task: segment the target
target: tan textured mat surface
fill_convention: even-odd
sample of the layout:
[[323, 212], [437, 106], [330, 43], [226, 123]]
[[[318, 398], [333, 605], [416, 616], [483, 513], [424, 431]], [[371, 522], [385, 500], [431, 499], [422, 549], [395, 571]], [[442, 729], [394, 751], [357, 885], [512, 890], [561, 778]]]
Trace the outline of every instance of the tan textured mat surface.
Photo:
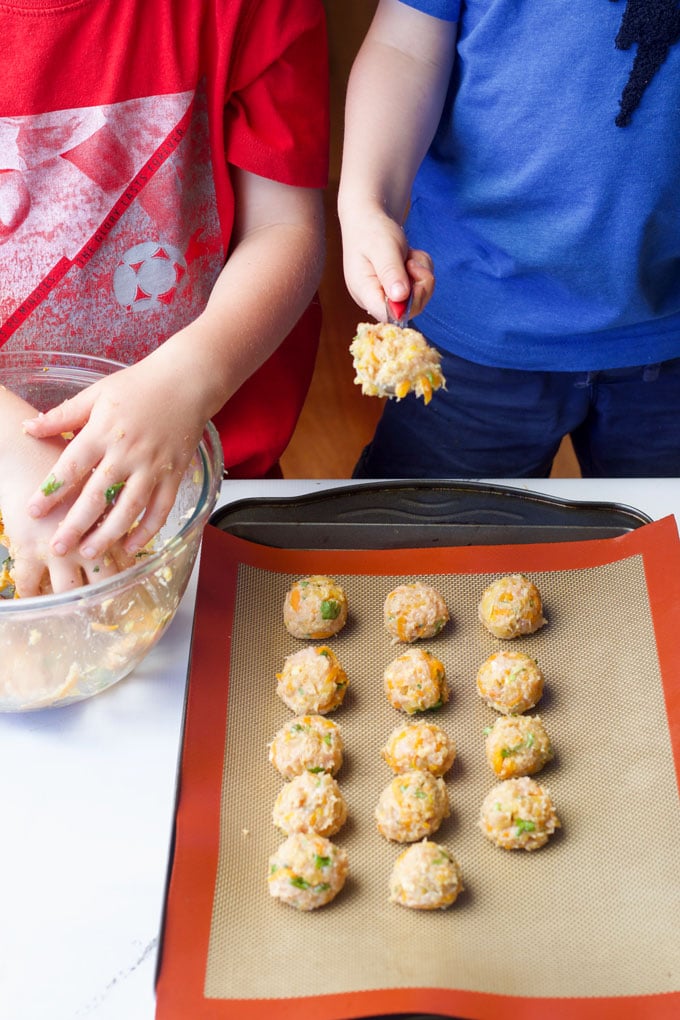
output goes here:
[[[680, 605], [664, 605], [663, 570], [678, 550], [675, 528], [664, 521], [618, 540], [551, 546], [385, 553], [288, 553], [249, 545], [220, 534], [211, 536], [202, 558], [212, 558], [210, 635], [214, 656], [192, 671], [185, 741], [192, 740], [192, 698], [196, 685], [229, 692], [221, 728], [221, 752], [195, 770], [184, 768], [178, 810], [178, 846], [170, 892], [159, 992], [159, 1017], [180, 1015], [164, 1010], [164, 977], [177, 953], [172, 921], [184, 913], [200, 931], [201, 1012], [196, 1008], [191, 1016], [356, 1016], [412, 1010], [464, 1016], [494, 1016], [493, 1006], [507, 997], [569, 1010], [569, 999], [597, 1001], [601, 1017], [612, 1002], [628, 1010], [643, 1002], [678, 1008], [680, 983], [680, 812], [668, 691], [679, 684], [663, 656], [663, 644], [680, 622]], [[345, 630], [329, 641], [349, 676], [350, 687], [343, 706], [330, 716], [342, 728], [346, 760], [337, 778], [349, 807], [349, 820], [333, 839], [349, 853], [350, 878], [334, 904], [303, 914], [270, 898], [266, 882], [269, 856], [285, 837], [271, 823], [271, 808], [283, 781], [267, 759], [267, 744], [292, 713], [275, 694], [275, 676], [287, 655], [306, 645], [284, 630], [281, 611], [285, 592], [295, 577], [314, 572], [331, 573], [346, 589], [351, 615]], [[378, 796], [392, 776], [379, 751], [392, 729], [408, 718], [388, 704], [382, 685], [383, 668], [406, 646], [392, 644], [381, 622], [384, 598], [396, 584], [417, 579], [434, 585], [446, 599], [452, 619], [440, 635], [422, 644], [445, 663], [451, 693], [449, 704], [426, 717], [442, 725], [457, 744], [458, 758], [446, 778], [452, 813], [433, 838], [449, 847], [461, 865], [466, 892], [447, 911], [415, 912], [388, 902], [388, 875], [401, 848], [378, 835], [373, 815]], [[497, 780], [485, 760], [483, 728], [497, 717], [477, 696], [474, 677], [483, 659], [500, 647], [524, 651], [537, 659], [546, 677], [545, 693], [537, 708], [555, 746], [555, 759], [536, 778], [550, 789], [563, 827], [539, 852], [502, 851], [486, 841], [477, 827], [480, 803]], [[516, 569], [527, 573], [541, 589], [548, 624], [535, 634], [507, 643], [490, 636], [477, 621], [478, 598], [489, 580]], [[219, 727], [219, 694], [206, 714]], [[187, 906], [198, 887], [202, 913]], [[226, 593], [222, 607], [215, 605], [215, 586]], [[195, 645], [209, 632], [196, 628]]]

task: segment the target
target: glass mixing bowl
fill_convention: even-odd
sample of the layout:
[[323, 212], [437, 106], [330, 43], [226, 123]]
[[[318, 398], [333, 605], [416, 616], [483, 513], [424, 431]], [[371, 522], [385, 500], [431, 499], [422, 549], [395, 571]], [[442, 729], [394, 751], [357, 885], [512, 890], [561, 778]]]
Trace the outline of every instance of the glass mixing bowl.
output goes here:
[[[195, 561], [204, 527], [216, 503], [224, 466], [219, 438], [212, 424], [208, 424], [198, 447], [182, 479], [174, 505], [150, 552], [140, 557], [136, 564], [111, 578], [57, 595], [53, 594], [21, 599], [0, 599], [0, 712], [15, 712], [68, 704], [101, 692], [129, 674], [153, 647], [176, 612]], [[0, 381], [39, 410], [46, 410], [123, 365], [103, 359], [50, 352], [0, 352]]]

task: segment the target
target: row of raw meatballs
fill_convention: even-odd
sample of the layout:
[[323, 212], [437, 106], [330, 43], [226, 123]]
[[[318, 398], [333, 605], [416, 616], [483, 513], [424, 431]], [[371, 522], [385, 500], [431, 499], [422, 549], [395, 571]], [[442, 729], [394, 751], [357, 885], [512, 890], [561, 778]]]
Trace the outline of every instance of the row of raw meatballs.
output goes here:
[[[345, 626], [348, 616], [347, 596], [341, 585], [327, 575], [313, 575], [296, 581], [286, 594], [283, 611], [284, 625], [294, 637], [313, 640], [326, 639], [338, 633]], [[479, 620], [496, 638], [509, 639], [532, 633], [544, 625], [541, 597], [535, 585], [521, 573], [498, 578], [483, 591], [478, 609]], [[383, 609], [385, 627], [395, 641], [408, 643], [437, 635], [449, 620], [449, 612], [444, 599], [436, 589], [421, 582], [400, 584], [386, 596]]]
[[[343, 764], [344, 744], [339, 726], [323, 716], [342, 705], [349, 680], [331, 648], [325, 645], [307, 647], [287, 658], [277, 680], [277, 694], [297, 716], [279, 730], [269, 746], [269, 759], [286, 782], [276, 799], [272, 813], [272, 822], [288, 836], [269, 860], [268, 887], [272, 896], [300, 910], [307, 911], [323, 906], [335, 898], [345, 884], [349, 866], [347, 852], [329, 839], [340, 830], [347, 817], [347, 805], [335, 777]], [[287, 593], [284, 608], [284, 624], [293, 636], [313, 640], [326, 639], [339, 631], [347, 622], [347, 600], [343, 589], [330, 578], [315, 576], [298, 580]]]
[[[347, 854], [329, 840], [342, 827], [348, 811], [335, 777], [342, 765], [344, 748], [340, 727], [322, 715], [297, 716], [280, 729], [269, 746], [269, 759], [287, 781], [276, 800], [272, 815], [274, 824], [288, 834], [288, 838], [270, 859], [269, 887], [271, 894], [302, 910], [310, 910], [330, 902], [344, 885], [348, 867]], [[396, 727], [380, 753], [396, 776], [382, 792], [375, 811], [378, 830], [388, 841], [399, 843], [416, 843], [401, 854], [395, 863], [390, 881], [390, 899], [404, 905], [425, 910], [451, 905], [462, 888], [460, 867], [449, 851], [423, 837], [435, 832], [449, 812], [448, 796], [442, 776], [452, 767], [456, 748], [444, 730], [432, 722]], [[420, 876], [414, 884], [414, 872]]]
[[[549, 790], [530, 777], [541, 770], [553, 757], [551, 741], [539, 716], [528, 716], [523, 714], [536, 706], [544, 692], [544, 676], [536, 661], [523, 653], [501, 650], [490, 656], [480, 670], [477, 679], [478, 692], [485, 702], [499, 713], [494, 723], [485, 728], [487, 760], [501, 781], [490, 790], [483, 802], [480, 814], [480, 827], [489, 840], [503, 849], [535, 850], [545, 845], [560, 824]], [[541, 594], [535, 584], [521, 573], [499, 579], [486, 589], [479, 607], [480, 617], [493, 625], [488, 627], [498, 638], [505, 639], [531, 634], [546, 624]]]
[[[291, 783], [282, 790], [274, 809], [274, 822], [286, 832], [302, 804], [317, 816], [312, 835], [295, 831], [271, 859], [270, 892], [304, 910], [329, 902], [344, 884], [348, 859], [326, 838], [338, 830], [346, 818], [346, 807], [333, 776], [338, 767], [339, 730], [320, 714], [293, 721], [270, 744], [270, 759]], [[456, 753], [442, 729], [424, 724], [395, 730], [382, 754], [398, 776], [383, 792], [376, 810], [377, 827], [385, 837], [399, 843], [421, 840], [398, 857], [390, 885], [392, 900], [426, 910], [450, 905], [462, 888], [459, 865], [446, 849], [428, 840], [450, 811], [442, 774], [450, 768]], [[538, 717], [520, 719], [509, 715], [533, 707], [542, 694], [543, 678], [535, 662], [520, 653], [494, 653], [479, 671], [477, 685], [481, 697], [504, 715], [487, 734], [487, 757], [495, 772], [505, 780], [486, 797], [479, 822], [490, 840], [506, 848], [536, 849], [559, 824], [546, 792], [528, 779], [504, 779], [507, 775], [524, 777], [542, 767], [551, 756], [550, 743]], [[278, 694], [294, 711], [329, 712], [341, 704], [349, 681], [329, 647], [313, 646], [288, 658], [279, 679]], [[329, 577], [317, 576], [298, 580], [286, 597], [284, 619], [287, 629], [298, 638], [327, 638], [342, 628], [347, 618], [347, 600], [341, 587]], [[480, 620], [497, 636], [508, 638], [532, 632], [545, 623], [539, 592], [523, 575], [511, 575], [486, 588], [479, 607]], [[393, 706], [410, 714], [439, 706], [449, 698], [443, 664], [427, 653], [414, 649], [397, 658], [385, 672], [385, 689]], [[434, 589], [418, 583], [400, 586], [385, 599], [385, 625], [396, 641], [412, 641], [438, 633], [449, 619], [445, 602]], [[301, 765], [313, 744], [326, 746], [327, 754]], [[428, 749], [424, 755], [413, 754], [417, 745]], [[402, 758], [395, 749], [402, 742]]]

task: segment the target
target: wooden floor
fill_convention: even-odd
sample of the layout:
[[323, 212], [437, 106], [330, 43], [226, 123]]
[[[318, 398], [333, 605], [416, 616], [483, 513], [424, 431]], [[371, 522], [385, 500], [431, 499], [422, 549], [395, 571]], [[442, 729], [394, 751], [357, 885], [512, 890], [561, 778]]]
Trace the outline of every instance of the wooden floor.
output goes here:
[[[350, 297], [344, 284], [339, 230], [335, 208], [336, 192], [332, 185], [327, 192], [328, 254], [320, 294], [324, 315], [324, 323], [315, 372], [309, 394], [293, 438], [280, 463], [286, 478], [349, 478], [363, 446], [369, 441], [381, 412], [382, 400], [363, 396], [353, 382], [354, 374], [348, 348], [354, 335], [357, 323], [367, 317]], [[558, 453], [552, 473], [554, 477], [578, 477], [580, 473], [570, 443], [566, 441]]]

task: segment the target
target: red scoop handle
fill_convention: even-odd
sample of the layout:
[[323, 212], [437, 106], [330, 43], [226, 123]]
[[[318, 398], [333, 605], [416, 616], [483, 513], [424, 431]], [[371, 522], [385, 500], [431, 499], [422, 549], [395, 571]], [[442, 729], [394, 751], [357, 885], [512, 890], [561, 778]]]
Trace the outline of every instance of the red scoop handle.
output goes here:
[[404, 317], [409, 305], [409, 299], [398, 301], [387, 299], [388, 310], [394, 319], [400, 322]]

